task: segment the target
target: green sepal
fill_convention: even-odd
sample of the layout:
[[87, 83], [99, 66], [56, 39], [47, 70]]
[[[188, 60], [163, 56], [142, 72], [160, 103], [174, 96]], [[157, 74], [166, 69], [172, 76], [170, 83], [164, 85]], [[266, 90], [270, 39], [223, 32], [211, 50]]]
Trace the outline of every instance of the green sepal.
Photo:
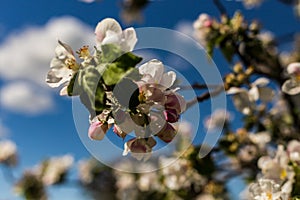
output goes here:
[[81, 75], [82, 71], [80, 69], [79, 71], [75, 73], [71, 79], [67, 88], [68, 97], [69, 96], [76, 96], [81, 94], [82, 92], [81, 84], [80, 81], [82, 74]]

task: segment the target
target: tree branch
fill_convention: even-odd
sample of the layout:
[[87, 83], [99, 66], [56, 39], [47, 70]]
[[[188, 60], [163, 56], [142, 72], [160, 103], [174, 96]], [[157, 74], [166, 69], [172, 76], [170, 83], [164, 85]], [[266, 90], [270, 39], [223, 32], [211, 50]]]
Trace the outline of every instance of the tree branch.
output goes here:
[[221, 0], [213, 0], [213, 2], [221, 14], [222, 15], [228, 16], [226, 8], [224, 6], [220, 1]]
[[202, 102], [210, 98], [214, 97], [218, 95], [223, 91], [225, 91], [223, 85], [219, 85], [214, 91], [210, 92], [209, 91], [202, 94], [203, 95], [198, 96], [194, 99], [188, 102], [187, 103], [187, 109], [192, 106], [196, 103], [198, 102]]

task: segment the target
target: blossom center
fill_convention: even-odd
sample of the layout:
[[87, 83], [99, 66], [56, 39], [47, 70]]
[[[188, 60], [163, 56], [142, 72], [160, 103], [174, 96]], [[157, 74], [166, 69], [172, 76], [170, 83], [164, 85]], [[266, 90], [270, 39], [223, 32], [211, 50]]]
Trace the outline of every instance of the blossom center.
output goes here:
[[84, 46], [81, 48], [76, 52], [79, 56], [79, 58], [84, 59], [86, 59], [90, 57], [90, 55], [89, 46]]
[[66, 66], [70, 69], [75, 70], [79, 69], [78, 68], [76, 61], [74, 58], [67, 58], [65, 61]]

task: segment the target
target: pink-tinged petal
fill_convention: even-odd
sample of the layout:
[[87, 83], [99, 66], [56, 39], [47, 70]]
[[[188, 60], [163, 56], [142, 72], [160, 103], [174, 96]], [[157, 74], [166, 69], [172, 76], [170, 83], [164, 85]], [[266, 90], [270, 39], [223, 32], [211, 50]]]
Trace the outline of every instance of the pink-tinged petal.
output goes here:
[[123, 156], [126, 156], [130, 151], [132, 156], [139, 160], [143, 160], [142, 159], [145, 161], [148, 160], [151, 156], [152, 148], [156, 145], [156, 141], [151, 137], [149, 138], [134, 138], [125, 143], [124, 146]]
[[287, 66], [287, 72], [290, 74], [295, 74], [296, 72], [296, 74], [300, 73], [300, 62], [294, 62], [296, 63], [292, 63]]
[[186, 109], [186, 102], [182, 96], [177, 93], [171, 92], [173, 93], [170, 93], [166, 95], [166, 99], [165, 108], [168, 109], [175, 109], [179, 114], [185, 111]]
[[108, 31], [112, 31], [118, 34], [120, 34], [122, 33], [122, 29], [119, 23], [114, 19], [110, 18], [106, 18], [98, 23], [95, 29], [96, 39], [97, 42], [101, 43], [106, 36], [107, 32]]
[[196, 21], [195, 21], [193, 25], [194, 29], [200, 29], [206, 27], [210, 27], [212, 25], [212, 21], [211, 17], [207, 14], [206, 13], [202, 13], [202, 15], [201, 13]]
[[103, 123], [99, 121], [92, 123], [89, 128], [88, 133], [88, 137], [89, 135], [90, 139], [95, 140], [102, 140], [104, 137], [109, 128], [110, 128], [108, 124], [107, 123]]
[[165, 126], [157, 135], [160, 139], [167, 143], [171, 142], [176, 135], [177, 132], [171, 124], [167, 123], [166, 124]]

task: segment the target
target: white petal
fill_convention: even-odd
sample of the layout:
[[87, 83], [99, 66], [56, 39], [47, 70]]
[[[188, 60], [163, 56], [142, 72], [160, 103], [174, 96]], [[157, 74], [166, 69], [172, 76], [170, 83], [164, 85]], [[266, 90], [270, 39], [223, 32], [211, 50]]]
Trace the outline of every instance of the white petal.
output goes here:
[[287, 72], [290, 74], [296, 73], [295, 72], [300, 70], [300, 62], [294, 62], [296, 63], [292, 63], [287, 66]]
[[290, 80], [285, 81], [284, 84], [283, 83], [281, 90], [282, 88], [282, 91], [290, 95], [295, 95], [300, 93], [300, 85], [299, 83], [295, 83], [295, 81], [294, 81], [290, 79]]
[[114, 19], [110, 18], [106, 18], [98, 23], [95, 29], [96, 38], [97, 42], [101, 43], [106, 36], [107, 31], [109, 30], [114, 32], [118, 34], [118, 33], [120, 34], [122, 33], [122, 29], [119, 23]]
[[160, 85], [164, 86], [166, 88], [170, 88], [174, 83], [176, 79], [176, 73], [172, 71], [170, 71], [168, 72], [163, 74], [162, 78], [160, 82]]
[[226, 93], [229, 95], [236, 94], [241, 92], [245, 92], [247, 90], [236, 87], [231, 87]]
[[123, 35], [125, 42], [125, 43], [122, 48], [122, 50], [126, 52], [131, 51], [133, 50], [135, 45], [137, 41], [137, 38], [136, 33], [134, 29], [135, 28], [128, 28], [123, 31]]
[[106, 37], [103, 40], [101, 44], [101, 45], [108, 44], [113, 44], [120, 45], [121, 39], [121, 34], [118, 34], [112, 31], [108, 30], [106, 33]]
[[71, 78], [71, 76], [67, 76], [63, 77], [57, 76], [57, 72], [55, 70], [51, 69], [48, 73], [47, 76], [46, 81], [49, 86], [54, 88], [57, 87], [58, 87], [64, 83], [70, 80]]
[[248, 93], [251, 100], [253, 101], [257, 101], [259, 98], [259, 92], [258, 87], [255, 86], [251, 88]]
[[292, 181], [288, 181], [282, 186], [281, 190], [283, 193], [290, 194], [292, 192], [293, 186], [293, 182]]
[[[74, 54], [72, 48], [68, 45], [67, 44], [60, 41], [58, 41], [59, 45], [59, 47], [58, 45], [55, 51], [57, 56], [58, 55], [60, 54], [58, 53], [63, 53], [69, 57], [70, 56], [74, 57], [73, 56]], [[58, 48], [60, 47], [63, 49]]]
[[122, 153], [123, 156], [129, 155], [127, 154], [131, 151], [130, 150], [128, 146], [127, 141], [124, 145], [123, 155]]
[[161, 61], [154, 59], [153, 59], [139, 67], [139, 70], [140, 74], [145, 75], [143, 74], [148, 74], [153, 78], [156, 83], [160, 83], [161, 80], [164, 72], [164, 66]]
[[68, 85], [64, 86], [60, 91], [60, 95], [63, 96], [67, 96], [68, 95], [68, 91], [67, 88], [68, 90]]
[[259, 78], [255, 80], [252, 84], [254, 86], [267, 86], [265, 85], [269, 84], [270, 80], [266, 78], [261, 77], [263, 78]]

